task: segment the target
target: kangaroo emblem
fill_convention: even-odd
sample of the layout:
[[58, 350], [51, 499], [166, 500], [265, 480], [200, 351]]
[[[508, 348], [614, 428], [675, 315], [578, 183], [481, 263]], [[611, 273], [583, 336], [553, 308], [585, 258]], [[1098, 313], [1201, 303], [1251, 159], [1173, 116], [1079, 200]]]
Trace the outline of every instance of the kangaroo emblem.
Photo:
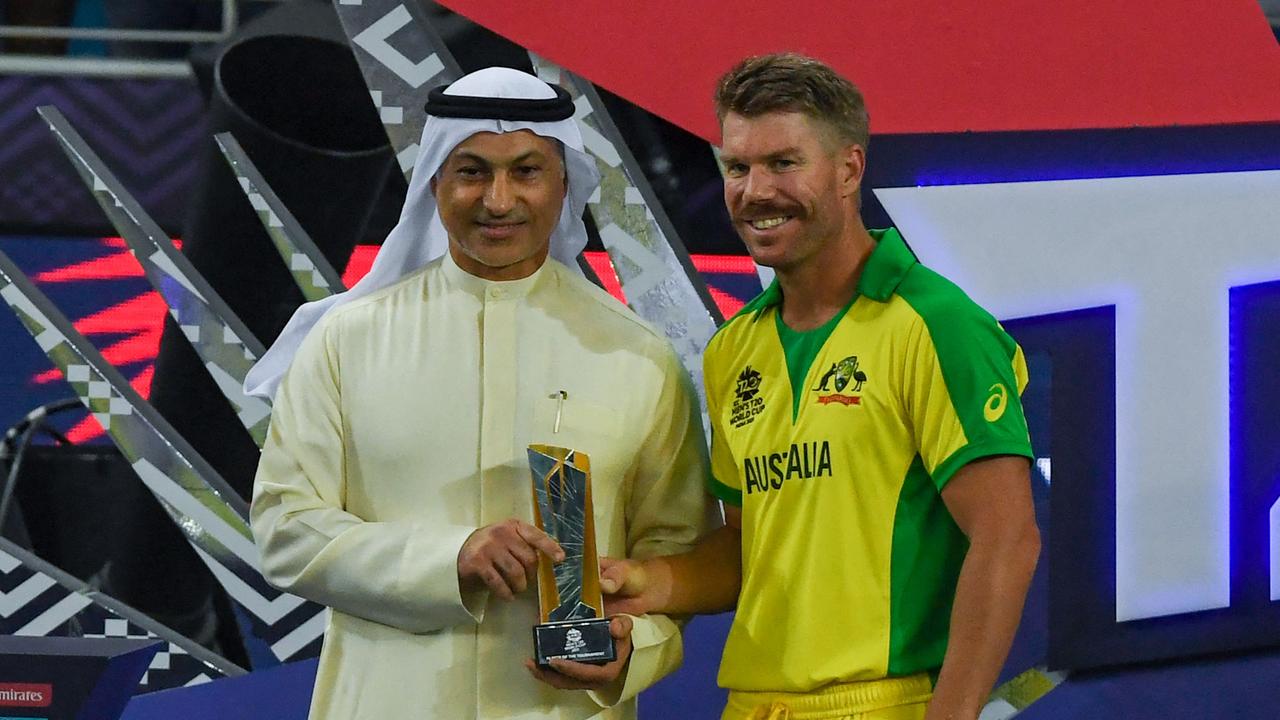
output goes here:
[[855, 382], [850, 392], [859, 393], [863, 384], [867, 379], [866, 374], [858, 368], [858, 361], [857, 356], [850, 356], [838, 362], [832, 364], [831, 368], [820, 378], [818, 386], [814, 390], [820, 392], [827, 392], [829, 383], [834, 380], [834, 392], [841, 392], [849, 385], [850, 381]]

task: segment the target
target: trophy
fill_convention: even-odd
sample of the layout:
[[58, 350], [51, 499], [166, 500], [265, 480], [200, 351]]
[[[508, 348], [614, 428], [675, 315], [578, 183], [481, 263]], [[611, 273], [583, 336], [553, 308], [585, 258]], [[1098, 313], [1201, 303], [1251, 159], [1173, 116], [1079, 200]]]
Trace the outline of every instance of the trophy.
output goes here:
[[532, 477], [535, 524], [560, 545], [565, 554], [565, 560], [553, 564], [548, 556], [539, 552], [537, 579], [541, 622], [533, 627], [535, 662], [546, 668], [552, 659], [563, 659], [582, 663], [605, 664], [616, 659], [615, 641], [609, 631], [610, 621], [604, 615], [592, 507], [589, 457], [584, 453], [550, 445], [529, 445], [528, 456]]

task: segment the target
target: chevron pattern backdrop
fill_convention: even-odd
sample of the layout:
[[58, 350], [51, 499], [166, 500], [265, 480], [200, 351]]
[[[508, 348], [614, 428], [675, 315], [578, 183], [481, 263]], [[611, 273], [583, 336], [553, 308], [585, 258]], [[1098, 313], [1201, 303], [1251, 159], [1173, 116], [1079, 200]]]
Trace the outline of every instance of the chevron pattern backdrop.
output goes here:
[[197, 144], [207, 136], [203, 104], [194, 83], [178, 80], [112, 80], [88, 78], [0, 77], [0, 180], [0, 230], [34, 230], [70, 235], [114, 235], [106, 218], [56, 147], [43, 121], [36, 115], [35, 108], [46, 103], [58, 107], [118, 174], [120, 180], [165, 230], [175, 233], [181, 226], [187, 200], [198, 170]]
[[[57, 636], [135, 638], [156, 638], [154, 634], [94, 601], [91, 595], [71, 589], [54, 577], [30, 566], [13, 555], [0, 550], [0, 634], [26, 636]], [[145, 692], [204, 683], [223, 676], [219, 670], [189, 655], [184, 649], [173, 643], [167, 643], [155, 657], [140, 682], [137, 692]]]

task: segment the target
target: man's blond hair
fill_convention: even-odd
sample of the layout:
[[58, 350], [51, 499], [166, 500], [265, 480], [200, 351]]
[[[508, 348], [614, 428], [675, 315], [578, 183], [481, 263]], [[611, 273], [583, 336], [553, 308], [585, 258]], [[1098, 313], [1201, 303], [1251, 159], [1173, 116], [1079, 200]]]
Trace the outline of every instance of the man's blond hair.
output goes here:
[[722, 125], [726, 114], [733, 113], [749, 118], [775, 112], [798, 112], [822, 123], [832, 131], [841, 144], [857, 144], [866, 149], [869, 142], [869, 118], [863, 96], [855, 85], [821, 61], [795, 53], [777, 53], [746, 58], [720, 78], [715, 93], [715, 105], [718, 118]]

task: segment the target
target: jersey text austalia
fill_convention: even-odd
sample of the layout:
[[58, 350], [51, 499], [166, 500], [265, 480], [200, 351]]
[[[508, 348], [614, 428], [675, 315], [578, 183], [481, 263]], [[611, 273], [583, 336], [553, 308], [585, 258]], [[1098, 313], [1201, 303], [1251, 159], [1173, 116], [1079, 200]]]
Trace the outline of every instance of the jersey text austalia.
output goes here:
[[825, 440], [818, 442], [791, 443], [789, 450], [758, 455], [743, 460], [746, 494], [780, 489], [785, 481], [796, 479], [809, 479], [833, 475], [832, 462], [829, 441]]

